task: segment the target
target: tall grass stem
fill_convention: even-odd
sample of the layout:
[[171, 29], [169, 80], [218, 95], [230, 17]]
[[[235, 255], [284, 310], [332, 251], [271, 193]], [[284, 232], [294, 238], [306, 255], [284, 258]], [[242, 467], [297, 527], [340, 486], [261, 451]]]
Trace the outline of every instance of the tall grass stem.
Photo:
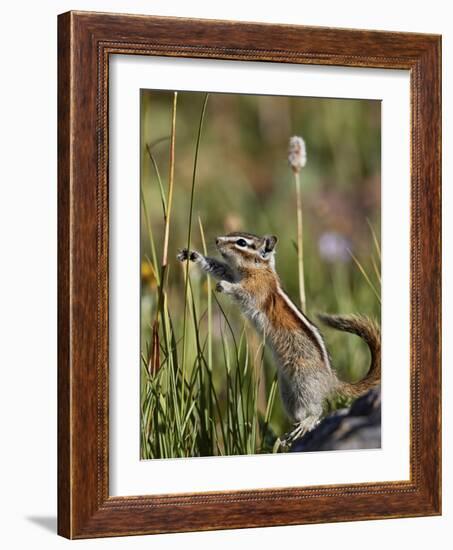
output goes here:
[[152, 354], [149, 369], [154, 375], [160, 367], [160, 351], [159, 328], [159, 313], [163, 319], [165, 292], [165, 285], [167, 276], [168, 254], [168, 249], [170, 230], [171, 209], [173, 200], [174, 176], [175, 154], [176, 122], [177, 96], [177, 91], [173, 94], [170, 148], [168, 199], [166, 210], [164, 206], [164, 216], [165, 224], [160, 283], [158, 290], [158, 302], [156, 310], [156, 315], [152, 330]]
[[[198, 129], [195, 151], [193, 168], [190, 200], [189, 213], [187, 236], [187, 250], [191, 250], [191, 238], [192, 224], [195, 190], [196, 177], [197, 171], [199, 151], [204, 119], [209, 95], [210, 94], [206, 93], [204, 99], [201, 112]], [[187, 314], [187, 304], [189, 280], [189, 261], [186, 262], [186, 273], [184, 299], [183, 330], [183, 346], [182, 369], [183, 386], [184, 386], [186, 367], [186, 336]], [[184, 392], [181, 401], [182, 410], [184, 406]]]
[[[207, 304], [208, 326], [208, 365], [210, 370], [212, 370], [212, 295], [211, 297], [212, 284], [209, 276], [207, 279]], [[198, 220], [203, 250], [204, 255], [207, 256], [207, 248], [204, 230], [200, 216], [198, 216]]]
[[168, 263], [168, 251], [170, 228], [171, 211], [173, 199], [174, 179], [175, 157], [176, 122], [177, 98], [179, 94], [175, 91], [173, 95], [172, 116], [171, 134], [170, 143], [169, 177], [168, 200], [165, 219], [165, 227], [163, 251], [162, 268], [166, 267]]
[[302, 311], [305, 311], [306, 307], [305, 282], [304, 275], [303, 246], [303, 227], [302, 206], [302, 202], [300, 184], [300, 173], [293, 171], [295, 181], [296, 193], [297, 224], [297, 244], [298, 266], [299, 289], [300, 303]]

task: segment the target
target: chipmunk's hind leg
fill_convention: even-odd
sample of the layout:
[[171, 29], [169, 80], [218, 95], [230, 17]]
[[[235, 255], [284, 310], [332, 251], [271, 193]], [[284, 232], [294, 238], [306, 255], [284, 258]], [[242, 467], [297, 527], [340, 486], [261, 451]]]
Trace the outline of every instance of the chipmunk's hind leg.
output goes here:
[[297, 379], [297, 377], [289, 378], [280, 371], [279, 374], [279, 385], [282, 402], [284, 405], [286, 413], [293, 423], [293, 428], [278, 439], [277, 440], [274, 449], [275, 450], [281, 447], [285, 448], [289, 448], [294, 441], [302, 437], [317, 425], [323, 414], [323, 406], [319, 396], [318, 384], [309, 384], [306, 378]]
[[[323, 414], [323, 408], [321, 402], [312, 402], [307, 407], [307, 403], [301, 402], [296, 398], [292, 403], [289, 399], [286, 403], [292, 405], [289, 415], [293, 420], [293, 428], [276, 441], [276, 445], [285, 449], [289, 449], [294, 441], [301, 438], [307, 433], [314, 429], [318, 424]], [[284, 384], [281, 388], [284, 389]]]

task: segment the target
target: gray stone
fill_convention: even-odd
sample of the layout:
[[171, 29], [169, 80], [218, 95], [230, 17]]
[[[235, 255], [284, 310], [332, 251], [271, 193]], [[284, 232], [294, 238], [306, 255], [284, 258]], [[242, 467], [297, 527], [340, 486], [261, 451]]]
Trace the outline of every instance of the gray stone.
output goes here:
[[369, 449], [381, 448], [381, 390], [379, 386], [359, 398], [347, 409], [340, 409], [325, 417], [316, 428], [298, 440], [294, 442], [291, 448], [291, 452], [302, 452], [334, 450]]

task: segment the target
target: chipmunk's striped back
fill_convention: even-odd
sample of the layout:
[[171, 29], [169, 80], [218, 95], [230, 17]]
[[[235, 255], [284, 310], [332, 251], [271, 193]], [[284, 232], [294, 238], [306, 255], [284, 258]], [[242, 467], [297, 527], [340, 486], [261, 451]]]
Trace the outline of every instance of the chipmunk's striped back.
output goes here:
[[277, 290], [279, 295], [284, 301], [285, 304], [297, 318], [302, 328], [313, 341], [316, 346], [318, 347], [326, 367], [330, 369], [331, 367], [329, 355], [322, 336], [319, 330], [303, 313], [294, 303], [280, 286]]

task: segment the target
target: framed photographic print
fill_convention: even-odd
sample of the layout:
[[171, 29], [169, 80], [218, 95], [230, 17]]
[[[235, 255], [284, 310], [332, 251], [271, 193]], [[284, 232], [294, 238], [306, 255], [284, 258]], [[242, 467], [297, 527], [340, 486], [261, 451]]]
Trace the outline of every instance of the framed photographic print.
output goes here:
[[431, 35], [77, 12], [59, 15], [59, 385], [59, 498], [58, 531], [67, 538], [78, 538], [415, 516], [440, 514], [440, 265], [440, 37]]

